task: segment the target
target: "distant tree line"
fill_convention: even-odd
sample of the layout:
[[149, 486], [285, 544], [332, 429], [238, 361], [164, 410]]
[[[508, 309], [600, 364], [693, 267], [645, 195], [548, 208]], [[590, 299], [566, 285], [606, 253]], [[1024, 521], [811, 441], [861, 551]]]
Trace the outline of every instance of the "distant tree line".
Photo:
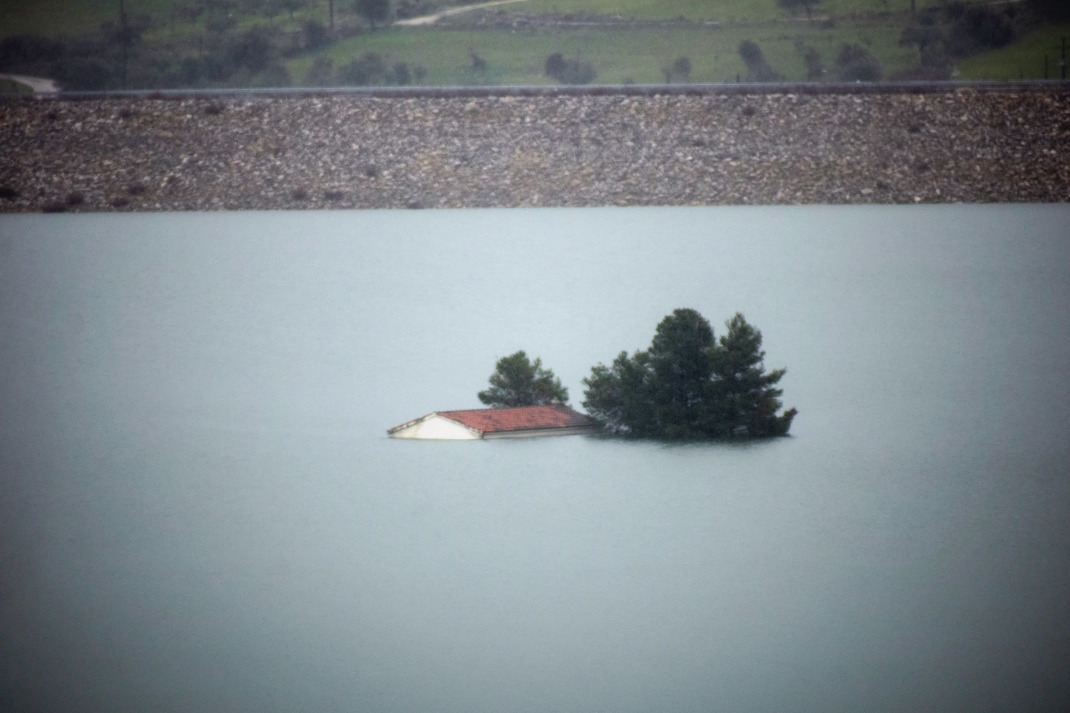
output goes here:
[[[171, 5], [170, 12], [153, 16], [125, 11], [121, 1], [113, 18], [79, 36], [56, 38], [28, 35], [7, 36], [0, 41], [0, 71], [52, 77], [66, 90], [89, 90], [263, 86], [288, 86], [296, 82], [317, 86], [358, 85], [400, 85], [423, 82], [428, 69], [382, 53], [367, 52], [342, 60], [323, 51], [340, 38], [380, 27], [398, 18], [430, 13], [449, 0], [336, 0], [314, 0], [184, 0]], [[975, 54], [1001, 48], [1042, 24], [1070, 20], [1070, 0], [1025, 0], [1021, 2], [983, 3], [945, 0], [913, 9], [899, 36], [900, 46], [917, 48], [917, 66], [891, 75], [891, 79], [948, 79], [957, 61]], [[864, 38], [824, 52], [797, 40], [796, 51], [809, 81], [880, 81], [887, 73]], [[544, 59], [543, 75], [560, 84], [591, 84], [599, 76], [592, 61], [555, 52]], [[772, 65], [756, 42], [747, 39], [737, 47], [743, 66], [736, 79], [748, 82], [773, 82], [791, 78]], [[814, 16], [819, 0], [766, 0], [799, 17], [802, 12], [820, 28], [834, 28], [836, 19]], [[693, 81], [692, 57], [679, 56], [666, 66], [658, 67], [666, 83]], [[488, 71], [488, 61], [473, 50], [468, 57], [475, 81], [490, 81], [496, 74]], [[291, 60], [306, 53], [316, 56], [305, 76], [290, 76]]]
[[[54, 78], [64, 90], [89, 91], [125, 89], [186, 88], [226, 86], [290, 86], [294, 80], [284, 62], [303, 53], [317, 53], [340, 37], [388, 22], [398, 13], [417, 13], [434, 8], [433, 0], [401, 0], [394, 5], [390, 0], [353, 0], [347, 5], [351, 18], [362, 17], [363, 25], [334, 29], [335, 1], [329, 0], [329, 24], [310, 15], [312, 0], [198, 0], [173, 5], [169, 15], [128, 14], [121, 2], [116, 17], [79, 36], [60, 38], [25, 35], [9, 36], [0, 41], [0, 70]], [[406, 84], [421, 78], [427, 71], [395, 60], [390, 61], [369, 53], [327, 73], [322, 62], [314, 68], [325, 85], [352, 84]], [[290, 28], [279, 26], [275, 21], [280, 14], [289, 17]]]
[[[892, 79], [942, 80], [950, 78], [956, 61], [981, 53], [1005, 47], [1019, 37], [1045, 23], [1070, 20], [1070, 3], [1066, 0], [1027, 0], [1023, 2], [969, 3], [962, 0], [945, 0], [918, 10], [913, 0], [910, 6], [910, 22], [902, 29], [899, 40], [900, 46], [915, 46], [918, 51], [918, 66], [893, 74]], [[797, 50], [806, 65], [806, 80], [878, 81], [885, 77], [880, 61], [864, 43], [843, 43], [832, 59], [832, 66], [828, 69], [816, 47], [797, 44]], [[746, 69], [739, 80], [750, 82], [781, 82], [785, 77], [769, 65], [757, 44], [749, 40], [740, 44], [739, 53]], [[809, 19], [813, 19], [812, 10], [821, 0], [775, 0], [778, 6], [794, 14], [800, 7]], [[833, 19], [821, 19], [821, 27], [831, 29], [835, 24]]]
[[[862, 81], [871, 82], [879, 81], [883, 76], [881, 65], [877, 57], [865, 46], [855, 43], [843, 43], [836, 54], [832, 74], [827, 73], [821, 54], [815, 47], [797, 43], [796, 49], [802, 56], [807, 69], [806, 79], [810, 81], [819, 81], [829, 79], [837, 81], [850, 82]], [[785, 81], [785, 76], [770, 66], [758, 44], [750, 40], [745, 40], [740, 44], [738, 52], [745, 65], [746, 70], [739, 80], [752, 83]]]

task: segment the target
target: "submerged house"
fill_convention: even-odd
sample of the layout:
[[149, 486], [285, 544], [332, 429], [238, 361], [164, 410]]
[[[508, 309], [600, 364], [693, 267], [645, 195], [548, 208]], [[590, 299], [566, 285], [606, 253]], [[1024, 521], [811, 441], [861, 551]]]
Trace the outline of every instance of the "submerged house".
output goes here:
[[593, 419], [562, 404], [543, 406], [445, 411], [433, 412], [389, 429], [388, 434], [391, 438], [414, 439], [463, 440], [534, 437], [585, 434], [597, 432], [598, 424]]

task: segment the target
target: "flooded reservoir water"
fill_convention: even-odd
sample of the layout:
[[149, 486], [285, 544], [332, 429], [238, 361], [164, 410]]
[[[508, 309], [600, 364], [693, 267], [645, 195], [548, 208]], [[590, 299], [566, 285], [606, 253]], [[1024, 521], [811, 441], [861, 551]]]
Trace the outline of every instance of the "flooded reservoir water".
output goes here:
[[[1070, 437], [1070, 209], [1065, 206], [928, 206], [0, 216], [0, 702], [8, 710], [462, 713], [988, 711], [1070, 709]], [[591, 366], [648, 345], [659, 320], [678, 306], [695, 308], [719, 329], [738, 310], [764, 332], [767, 368], [786, 366], [784, 405], [800, 409], [789, 438], [753, 444], [668, 445], [587, 437], [460, 443], [394, 441], [385, 429], [433, 410], [474, 408], [497, 359], [522, 348], [561, 377], [578, 408]]]

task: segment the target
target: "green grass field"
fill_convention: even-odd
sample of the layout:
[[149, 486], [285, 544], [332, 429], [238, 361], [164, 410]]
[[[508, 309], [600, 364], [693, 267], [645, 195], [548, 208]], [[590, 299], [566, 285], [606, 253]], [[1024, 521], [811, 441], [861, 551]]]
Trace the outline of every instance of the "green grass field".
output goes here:
[[[591, 63], [597, 72], [596, 84], [659, 83], [665, 79], [662, 69], [681, 56], [691, 59], [691, 82], [708, 83], [731, 82], [746, 72], [737, 50], [744, 39], [758, 43], [771, 66], [791, 82], [807, 78], [803, 50], [816, 47], [831, 79], [835, 56], [844, 42], [864, 45], [880, 59], [885, 78], [918, 64], [917, 48], [898, 46], [899, 35], [909, 19], [910, 0], [824, 0], [813, 7], [813, 22], [802, 13], [790, 15], [778, 7], [775, 0], [526, 0], [497, 9], [507, 12], [538, 13], [592, 13], [647, 20], [685, 18], [696, 22], [690, 26], [682, 25], [583, 28], [547, 27], [538, 30], [470, 29], [449, 25], [408, 28], [397, 27], [362, 33], [335, 42], [314, 54], [306, 53], [284, 60], [295, 86], [304, 86], [306, 75], [317, 54], [329, 55], [336, 70], [366, 52], [376, 52], [389, 63], [400, 62], [426, 70], [421, 83], [432, 85], [517, 85], [550, 83], [543, 70], [547, 55], [556, 52]], [[28, 33], [57, 36], [91, 32], [118, 16], [119, 0], [0, 0], [0, 37]], [[1050, 76], [1058, 76], [1058, 38], [1070, 32], [1066, 26], [1037, 31], [1004, 49], [970, 58], [956, 67], [963, 79], [1010, 79], [1043, 77], [1043, 54], [1051, 57]], [[203, 24], [177, 20], [174, 7], [197, 0], [124, 0], [127, 14], [155, 16], [158, 24], [144, 36], [145, 46], [154, 45], [155, 58], [190, 56], [204, 36]], [[237, 23], [231, 32], [236, 34], [258, 23], [295, 33], [308, 18], [326, 23], [328, 0], [312, 0], [291, 19], [285, 12], [269, 21], [261, 15], [241, 14], [240, 0], [234, 5]], [[357, 22], [349, 0], [336, 0], [336, 16], [340, 24]], [[473, 50], [488, 63], [483, 71], [474, 70], [469, 56]], [[919, 9], [945, 0], [916, 0]]]
[[[779, 7], [774, 0], [527, 0], [513, 7], [529, 12], [594, 13], [648, 19], [670, 19], [681, 17], [692, 20], [728, 22], [780, 20], [791, 16]], [[832, 16], [839, 17], [850, 15], [909, 12], [910, 0], [823, 0], [811, 8], [814, 19]], [[917, 8], [939, 4], [940, 0], [918, 0]], [[805, 13], [799, 11], [795, 16], [800, 19], [805, 18]]]
[[[546, 57], [554, 52], [591, 62], [597, 71], [596, 84], [659, 83], [664, 81], [662, 70], [679, 57], [687, 56], [692, 62], [692, 82], [731, 82], [746, 70], [738, 54], [738, 45], [747, 38], [759, 43], [771, 65], [789, 80], [804, 80], [807, 71], [798, 47], [815, 46], [830, 67], [841, 43], [850, 42], [868, 44], [872, 51], [883, 58], [887, 72], [908, 67], [915, 61], [915, 50], [898, 46], [898, 29], [841, 23], [835, 29], [823, 30], [810, 26], [735, 25], [723, 28], [666, 28], [648, 27], [557, 30], [553, 32], [494, 30], [475, 31], [422, 28], [394, 28], [355, 37], [336, 43], [326, 53], [338, 68], [366, 52], [376, 52], [389, 62], [403, 61], [412, 66], [421, 65], [427, 69], [426, 83], [434, 85], [506, 84], [541, 84], [550, 82], [543, 72]], [[312, 63], [313, 56], [305, 56], [287, 63], [296, 84], [300, 84]], [[474, 51], [486, 60], [487, 68], [480, 73], [472, 69], [469, 53]]]

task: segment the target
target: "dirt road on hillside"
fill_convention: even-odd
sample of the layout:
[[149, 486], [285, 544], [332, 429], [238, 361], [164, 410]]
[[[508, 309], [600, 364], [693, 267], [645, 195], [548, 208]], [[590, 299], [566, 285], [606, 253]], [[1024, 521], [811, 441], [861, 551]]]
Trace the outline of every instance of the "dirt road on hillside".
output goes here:
[[497, 1], [478, 4], [461, 6], [448, 9], [435, 14], [395, 21], [394, 26], [419, 26], [430, 25], [445, 17], [462, 13], [478, 9], [482, 9], [495, 6], [520, 2], [524, 2], [526, 0], [495, 0]]

